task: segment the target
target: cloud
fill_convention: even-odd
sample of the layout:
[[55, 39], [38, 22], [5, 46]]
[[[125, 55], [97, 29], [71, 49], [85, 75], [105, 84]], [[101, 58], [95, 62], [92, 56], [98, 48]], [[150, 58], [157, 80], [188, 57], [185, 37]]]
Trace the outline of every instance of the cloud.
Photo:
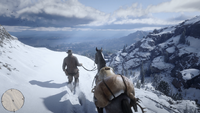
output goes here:
[[[11, 1], [14, 3], [6, 3], [9, 4], [3, 7], [3, 4], [6, 4], [5, 0], [4, 0], [0, 2], [0, 10], [4, 13], [0, 13], [0, 17], [3, 19], [0, 22], [4, 24], [5, 25], [9, 25], [10, 20], [14, 20], [12, 21], [16, 23], [13, 25], [17, 25], [21, 24], [23, 26], [34, 26], [35, 24], [39, 24], [36, 26], [45, 26], [66, 27], [79, 25], [84, 24], [88, 24], [94, 21], [103, 20], [104, 20], [109, 17], [109, 14], [106, 14], [95, 9], [90, 7], [85, 6], [76, 0], [61, 1], [55, 0], [46, 0], [40, 1], [30, 2], [30, 0], [25, 0], [25, 2], [22, 2], [22, 0]], [[20, 21], [26, 21], [26, 24], [24, 24]], [[21, 22], [16, 22], [19, 21]]]
[[7, 30], [5, 31], [12, 32], [21, 32], [25, 30], [30, 29], [32, 27], [22, 26], [2, 26]]
[[139, 4], [135, 3], [133, 4], [129, 7], [121, 7], [117, 10], [114, 12], [113, 16], [115, 16], [119, 18], [123, 18], [134, 17], [141, 17], [147, 15], [148, 15], [148, 11], [147, 13], [142, 7], [142, 5], [137, 5]]
[[[113, 28], [116, 29], [124, 29], [116, 25], [122, 25], [127, 26], [128, 24], [132, 27], [133, 26], [137, 26], [138, 28], [145, 27], [156, 27], [172, 25], [176, 24], [187, 18], [187, 17], [183, 15], [178, 17], [174, 17], [166, 19], [162, 19], [156, 18], [152, 16], [153, 13], [172, 12], [185, 12], [200, 11], [200, 7], [195, 4], [200, 4], [200, 0], [173, 0], [155, 5], [151, 5], [144, 9], [141, 4], [134, 3], [130, 6], [122, 6], [112, 13], [107, 14], [91, 7], [86, 6], [82, 4], [77, 0], [18, 0], [0, 0], [0, 24], [7, 26], [18, 26], [20, 30], [19, 26], [28, 26], [27, 30], [55, 31], [62, 30], [66, 31], [75, 30], [91, 30], [92, 28], [97, 29], [101, 29], [103, 28], [108, 30]], [[27, 27], [22, 27], [21, 31], [22, 30]], [[114, 26], [110, 28], [110, 26]]]
[[136, 28], [133, 30], [138, 31], [151, 31], [155, 29], [159, 29], [163, 27], [142, 27], [140, 28]]
[[200, 1], [198, 0], [183, 0], [185, 1], [179, 0], [172, 0], [168, 2], [164, 2], [157, 5], [149, 5], [146, 9], [142, 8], [142, 5], [140, 4], [135, 3], [128, 7], [121, 7], [112, 14], [110, 18], [114, 18], [114, 21], [110, 21], [109, 25], [110, 24], [137, 24], [156, 25], [174, 25], [179, 23], [186, 19], [191, 18], [191, 16], [187, 16], [182, 14], [176, 17], [172, 17], [164, 19], [162, 19], [156, 18], [152, 16], [152, 13], [167, 13], [174, 12], [178, 13], [187, 12], [200, 12], [200, 7], [196, 4], [200, 4]]
[[186, 20], [191, 18], [193, 17], [183, 14], [173, 17], [169, 18], [168, 21], [181, 21]]
[[[50, 15], [59, 16], [67, 18], [73, 18], [71, 17], [78, 18], [88, 18], [93, 19], [100, 18], [101, 20], [102, 16], [105, 16], [105, 14], [93, 8], [84, 6], [84, 5], [79, 2], [77, 1], [79, 0], [70, 0], [62, 2], [63, 1], [53, 0], [43, 0], [30, 7], [27, 7], [18, 11], [17, 12], [17, 17], [26, 17], [30, 15], [28, 14], [38, 15], [40, 17], [39, 15], [43, 16], [41, 15], [43, 14]], [[30, 19], [32, 19], [31, 17]]]
[[172, 1], [162, 3], [157, 5], [152, 6], [154, 5], [152, 5], [147, 7], [147, 11], [150, 13], [168, 12], [187, 12], [198, 11], [199, 13], [200, 9], [200, 6], [199, 8], [200, 1], [198, 0], [170, 0]]
[[45, 31], [49, 32], [54, 31], [70, 31], [68, 32], [73, 31], [96, 31], [94, 32], [101, 31], [117, 31], [115, 32], [120, 31], [135, 31], [140, 30], [147, 31], [160, 28], [163, 26], [156, 27], [158, 26], [150, 26], [144, 27], [144, 25], [137, 25], [134, 27], [125, 27], [128, 25], [124, 25], [120, 27], [122, 28], [121, 29], [117, 28], [117, 29], [111, 26], [107, 26], [103, 28], [98, 28], [94, 29], [90, 28], [79, 28], [63, 27], [59, 27], [61, 28], [55, 27], [38, 27], [36, 28], [24, 26], [3, 26], [7, 31], [11, 32], [15, 32], [30, 31], [37, 31], [35, 32], [40, 31], [38, 32]]
[[146, 18], [147, 16], [147, 18], [153, 13], [158, 13], [173, 12], [180, 12], [178, 13], [185, 12], [200, 12], [200, 6], [199, 8], [200, 1], [198, 0], [169, 0], [171, 1], [161, 3], [157, 5], [149, 5], [146, 9], [142, 8], [142, 5], [140, 4], [135, 3], [128, 7], [121, 7], [117, 10], [116, 10], [112, 16], [116, 16], [114, 17], [118, 18], [128, 19], [133, 18], [142, 18], [140, 17]]
[[153, 18], [144, 18], [142, 19], [126, 19], [118, 21], [115, 21], [114, 24], [141, 24], [156, 25], [172, 25], [177, 24], [177, 21], [167, 21], [159, 19]]
[[146, 9], [141, 6], [143, 5], [135, 3], [130, 6], [122, 7], [121, 7], [115, 11], [104, 21], [94, 21], [86, 25], [93, 26], [98, 26], [114, 24], [146, 24], [150, 25], [154, 24], [159, 25], [172, 25], [177, 24], [186, 19], [192, 17], [181, 15], [178, 17], [172, 17], [169, 19], [161, 19], [153, 17], [152, 18], [152, 13], [162, 13], [175, 12], [179, 13], [186, 12], [198, 12], [200, 11], [200, 7], [196, 4], [200, 4], [200, 1], [198, 0], [183, 0], [185, 1], [179, 0], [172, 0], [168, 2], [164, 2], [157, 5], [149, 5]]

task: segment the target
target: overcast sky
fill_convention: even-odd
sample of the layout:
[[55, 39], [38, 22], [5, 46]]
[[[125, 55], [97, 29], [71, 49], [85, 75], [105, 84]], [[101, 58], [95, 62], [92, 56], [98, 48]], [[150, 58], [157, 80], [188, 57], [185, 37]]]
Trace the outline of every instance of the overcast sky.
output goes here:
[[109, 35], [117, 36], [122, 35], [133, 32], [137, 30], [150, 30], [157, 29], [162, 27], [174, 25], [179, 23], [186, 19], [188, 19], [198, 15], [200, 15], [200, 0], [0, 0], [0, 24], [4, 26], [9, 32], [18, 32], [22, 33], [26, 31], [41, 32], [65, 32], [66, 37], [80, 36], [84, 35], [85, 37], [90, 36], [94, 37], [99, 35], [102, 36], [109, 37]]

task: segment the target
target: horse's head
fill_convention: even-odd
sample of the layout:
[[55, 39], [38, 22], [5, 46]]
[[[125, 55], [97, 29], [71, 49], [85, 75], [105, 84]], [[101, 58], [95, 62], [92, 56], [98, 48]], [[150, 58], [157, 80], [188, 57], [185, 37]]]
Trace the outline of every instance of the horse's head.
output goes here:
[[98, 68], [98, 72], [99, 72], [101, 68], [106, 66], [106, 64], [103, 53], [102, 52], [102, 47], [99, 51], [96, 47], [95, 61], [96, 65], [97, 63]]

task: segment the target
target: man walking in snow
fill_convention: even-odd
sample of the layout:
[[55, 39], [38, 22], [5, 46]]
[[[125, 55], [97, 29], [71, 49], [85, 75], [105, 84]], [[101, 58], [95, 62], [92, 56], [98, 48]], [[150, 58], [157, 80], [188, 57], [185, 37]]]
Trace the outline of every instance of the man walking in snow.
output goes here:
[[[74, 76], [75, 80], [75, 86], [78, 85], [79, 81], [79, 68], [78, 70], [77, 66], [82, 66], [82, 64], [78, 62], [78, 61], [77, 57], [73, 56], [72, 54], [72, 50], [68, 50], [68, 56], [64, 58], [63, 64], [62, 69], [63, 67], [63, 70], [68, 77], [68, 84], [72, 84], [71, 83], [73, 79]], [[67, 66], [67, 69], [64, 68]]]

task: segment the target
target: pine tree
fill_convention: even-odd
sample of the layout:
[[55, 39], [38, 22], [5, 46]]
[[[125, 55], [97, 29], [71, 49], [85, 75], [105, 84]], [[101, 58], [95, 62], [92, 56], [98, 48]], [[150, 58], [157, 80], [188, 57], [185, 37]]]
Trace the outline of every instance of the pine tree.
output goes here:
[[197, 110], [195, 108], [194, 113], [197, 113]]
[[143, 67], [143, 61], [140, 68], [141, 83], [142, 84], [144, 84], [144, 77], [145, 73]]
[[133, 72], [133, 76], [135, 76], [135, 72]]
[[158, 74], [155, 74], [153, 77], [153, 84], [156, 88], [159, 80]]
[[132, 73], [134, 72], [130, 71], [130, 76], [134, 74]]
[[150, 73], [153, 73], [153, 69], [151, 65], [150, 66]]
[[136, 87], [136, 88], [140, 89], [141, 85], [142, 84], [138, 81], [140, 80], [137, 80]]
[[189, 47], [190, 45], [190, 43], [187, 39], [186, 43]]
[[169, 57], [168, 52], [165, 52], [164, 57], [164, 61], [167, 62], [169, 61]]
[[185, 44], [186, 43], [185, 34], [185, 30], [184, 30], [181, 35], [179, 41], [180, 44]]
[[122, 53], [125, 52], [126, 52], [126, 45], [124, 45], [122, 52]]
[[169, 94], [169, 89], [170, 91], [168, 83], [164, 81], [161, 81], [158, 86], [158, 90], [162, 92], [166, 95], [168, 96]]
[[121, 75], [124, 75], [124, 72], [122, 68]]
[[141, 77], [141, 83], [144, 84], [144, 72]]
[[185, 107], [184, 113], [189, 113], [188, 107], [186, 103], [186, 109]]
[[125, 76], [128, 76], [128, 71], [129, 70], [125, 69]]
[[178, 93], [178, 100], [182, 100], [182, 96], [181, 93]]
[[175, 100], [182, 100], [182, 97], [181, 93], [175, 93], [177, 94], [173, 94], [171, 97]]

